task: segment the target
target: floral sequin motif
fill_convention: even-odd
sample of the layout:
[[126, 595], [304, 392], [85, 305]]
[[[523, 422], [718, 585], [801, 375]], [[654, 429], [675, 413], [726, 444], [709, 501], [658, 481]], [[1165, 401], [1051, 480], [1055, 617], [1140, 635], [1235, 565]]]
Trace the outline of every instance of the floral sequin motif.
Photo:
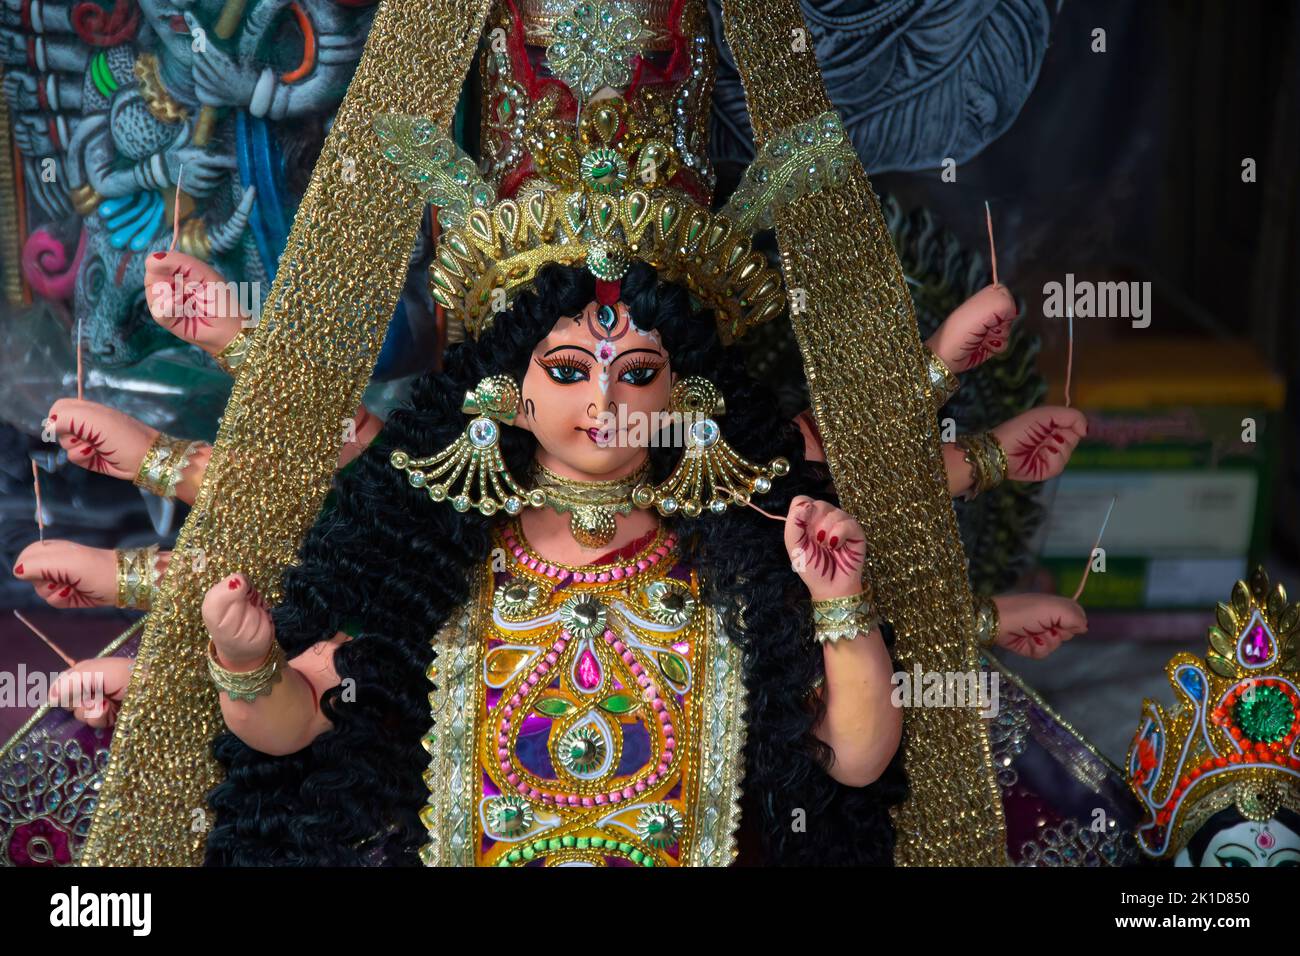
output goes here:
[[[483, 568], [483, 600], [468, 629], [434, 643], [445, 666], [434, 680], [429, 810], [423, 817], [431, 835], [422, 857], [431, 865], [717, 865], [733, 859], [743, 730], [743, 689], [738, 650], [723, 637], [711, 612], [697, 599], [695, 576], [677, 565], [671, 540], [660, 534], [631, 565], [637, 572], [615, 580], [603, 566], [570, 570], [562, 586], [522, 548], [506, 572]], [[501, 614], [503, 588], [522, 589], [535, 584], [542, 594], [528, 617]], [[521, 540], [517, 523], [502, 537]], [[650, 595], [671, 599], [662, 607], [652, 604]], [[482, 666], [462, 666], [461, 660], [483, 660]], [[661, 548], [657, 563], [645, 558]]]

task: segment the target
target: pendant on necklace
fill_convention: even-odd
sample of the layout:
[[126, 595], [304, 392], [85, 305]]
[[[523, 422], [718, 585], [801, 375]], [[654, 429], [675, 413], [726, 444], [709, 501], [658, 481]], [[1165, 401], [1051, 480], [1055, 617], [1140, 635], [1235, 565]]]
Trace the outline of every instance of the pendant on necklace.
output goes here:
[[573, 536], [580, 545], [587, 548], [598, 548], [609, 544], [616, 532], [616, 526], [614, 516], [611, 510], [597, 507], [576, 507], [570, 514], [570, 529]]

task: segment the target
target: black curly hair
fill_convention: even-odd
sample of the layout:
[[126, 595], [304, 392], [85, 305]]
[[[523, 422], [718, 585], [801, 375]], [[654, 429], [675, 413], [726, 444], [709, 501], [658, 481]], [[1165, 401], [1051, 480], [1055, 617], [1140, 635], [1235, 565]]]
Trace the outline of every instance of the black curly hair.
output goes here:
[[[326, 506], [283, 578], [283, 600], [273, 611], [277, 638], [291, 657], [345, 629], [356, 636], [336, 650], [335, 665], [343, 683], [323, 694], [320, 706], [334, 727], [298, 753], [276, 757], [254, 751], [229, 732], [218, 736], [213, 749], [227, 776], [208, 796], [217, 819], [206, 843], [211, 865], [416, 865], [427, 834], [417, 815], [429, 796], [422, 776], [428, 761], [420, 740], [430, 729], [426, 670], [432, 659], [430, 638], [469, 596], [472, 573], [490, 552], [489, 519], [434, 504], [387, 463], [394, 448], [426, 454], [449, 445], [465, 427], [460, 405], [465, 392], [486, 375], [507, 373], [521, 382], [534, 348], [560, 317], [580, 313], [594, 297], [594, 281], [583, 269], [550, 265], [481, 338], [448, 348], [443, 372], [419, 377], [405, 407], [393, 413], [367, 452], [337, 477]], [[747, 508], [732, 508], [724, 517], [671, 518], [685, 558], [699, 571], [703, 599], [719, 609], [731, 637], [743, 648], [748, 695], [741, 861], [780, 864], [889, 864], [895, 839], [888, 809], [907, 795], [901, 748], [880, 780], [864, 788], [844, 787], [825, 772], [832, 755], [810, 732], [821, 705], [808, 692], [821, 672], [821, 654], [811, 635], [809, 597], [787, 559], [780, 525]], [[638, 263], [622, 281], [622, 299], [640, 328], [659, 330], [675, 373], [706, 375], [725, 398], [724, 435], [740, 454], [758, 462], [785, 455], [793, 467], [763, 499], [764, 509], [784, 514], [795, 495], [834, 499], [826, 467], [805, 460], [800, 430], [779, 415], [772, 392], [749, 377], [739, 348], [723, 348], [711, 315], [693, 311], [687, 292]], [[512, 474], [525, 474], [537, 445], [522, 429], [504, 428], [500, 448]], [[656, 481], [666, 477], [676, 457], [670, 448], [650, 449]]]

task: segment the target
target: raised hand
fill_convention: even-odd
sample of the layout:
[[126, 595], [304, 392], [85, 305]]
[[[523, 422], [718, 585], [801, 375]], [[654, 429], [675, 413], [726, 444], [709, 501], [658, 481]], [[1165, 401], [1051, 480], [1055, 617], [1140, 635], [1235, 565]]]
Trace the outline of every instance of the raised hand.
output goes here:
[[146, 301], [152, 318], [179, 338], [215, 355], [233, 340], [248, 317], [240, 308], [237, 295], [227, 294], [235, 287], [207, 262], [181, 252], [159, 252], [151, 255], [145, 262], [144, 283]]
[[113, 550], [94, 548], [63, 540], [49, 540], [30, 544], [20, 552], [13, 570], [14, 577], [32, 584], [38, 595], [53, 608], [114, 607], [117, 599], [116, 556]]
[[1084, 610], [1077, 602], [1065, 597], [1045, 594], [999, 595], [993, 599], [998, 608], [999, 624], [996, 645], [1023, 656], [1037, 659], [1048, 656], [1062, 643], [1087, 630], [1087, 619]]
[[1008, 463], [1008, 479], [1023, 482], [1041, 482], [1061, 474], [1075, 448], [1087, 433], [1087, 421], [1083, 413], [1075, 409], [1058, 406], [1040, 406], [1015, 417], [991, 430], [1006, 452]]
[[134, 661], [124, 657], [104, 657], [80, 661], [59, 675], [50, 689], [48, 704], [71, 710], [75, 719], [94, 727], [108, 727], [114, 724], [131, 675]]
[[965, 372], [981, 364], [993, 355], [1002, 353], [1007, 348], [1012, 324], [1018, 313], [1014, 298], [1006, 287], [999, 284], [982, 289], [952, 312], [925, 344], [955, 373]]
[[861, 591], [865, 554], [865, 534], [853, 516], [828, 502], [815, 500], [807, 496], [796, 496], [791, 503], [784, 530], [784, 540], [795, 571], [808, 588], [813, 600], [825, 600], [857, 594]]
[[206, 593], [201, 609], [202, 617], [212, 639], [222, 666], [234, 671], [255, 669], [265, 661], [275, 637], [274, 626], [269, 613], [260, 595], [242, 574], [232, 574], [214, 584]]

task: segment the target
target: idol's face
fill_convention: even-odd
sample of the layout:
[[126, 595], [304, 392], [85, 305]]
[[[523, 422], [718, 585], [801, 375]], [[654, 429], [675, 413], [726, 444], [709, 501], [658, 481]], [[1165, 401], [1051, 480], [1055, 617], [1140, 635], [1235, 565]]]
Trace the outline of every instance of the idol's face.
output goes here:
[[1245, 821], [1222, 829], [1216, 833], [1207, 845], [1199, 861], [1192, 861], [1186, 848], [1179, 853], [1174, 864], [1178, 866], [1224, 867], [1300, 867], [1300, 835], [1276, 819], [1272, 818], [1263, 823]]
[[593, 479], [620, 477], [637, 468], [647, 454], [644, 442], [630, 443], [627, 432], [640, 421], [642, 430], [667, 408], [673, 380], [669, 357], [657, 332], [641, 332], [631, 321], [625, 305], [601, 306], [593, 302], [579, 315], [560, 318], [547, 336], [536, 345], [521, 387], [522, 410], [513, 423], [532, 432], [540, 445], [537, 459], [549, 468], [570, 478]]

